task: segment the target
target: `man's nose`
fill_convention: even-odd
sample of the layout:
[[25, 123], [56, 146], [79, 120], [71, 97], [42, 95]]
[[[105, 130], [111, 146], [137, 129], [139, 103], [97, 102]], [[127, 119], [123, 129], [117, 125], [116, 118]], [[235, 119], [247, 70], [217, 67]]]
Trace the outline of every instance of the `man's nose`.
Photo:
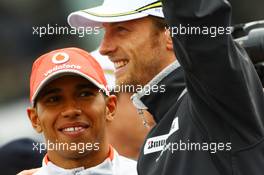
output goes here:
[[78, 117], [79, 116], [82, 114], [82, 111], [75, 102], [70, 102], [66, 104], [64, 109], [61, 113], [61, 117], [62, 116], [66, 118]]
[[116, 50], [115, 42], [112, 36], [111, 37], [111, 33], [108, 33], [106, 31], [102, 40], [101, 43], [99, 50], [100, 54], [109, 56], [113, 52]]

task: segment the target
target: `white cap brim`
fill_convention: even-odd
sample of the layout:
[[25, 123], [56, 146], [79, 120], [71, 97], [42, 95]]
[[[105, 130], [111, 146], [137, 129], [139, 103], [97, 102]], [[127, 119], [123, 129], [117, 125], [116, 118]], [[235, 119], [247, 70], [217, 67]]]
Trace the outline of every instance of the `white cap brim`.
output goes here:
[[115, 7], [115, 6], [104, 5], [89, 9], [75, 12], [71, 13], [68, 17], [68, 22], [70, 26], [75, 27], [97, 27], [95, 26], [101, 27], [103, 22], [104, 23], [122, 22], [126, 21], [142, 18], [150, 15], [162, 18], [164, 18], [163, 12], [162, 11], [161, 2], [156, 2], [156, 3], [149, 5], [149, 8], [145, 7], [141, 9], [133, 10], [126, 8]]

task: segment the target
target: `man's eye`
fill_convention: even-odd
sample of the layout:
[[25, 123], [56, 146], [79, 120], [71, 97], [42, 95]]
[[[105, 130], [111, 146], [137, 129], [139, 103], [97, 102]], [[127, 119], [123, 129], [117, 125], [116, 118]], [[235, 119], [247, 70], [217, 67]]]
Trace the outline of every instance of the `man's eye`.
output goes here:
[[47, 103], [53, 103], [58, 102], [60, 98], [58, 97], [60, 96], [51, 96], [53, 97], [49, 97], [44, 101]]
[[117, 31], [123, 33], [128, 32], [128, 29], [124, 27], [120, 26], [119, 25], [116, 29]]
[[88, 91], [83, 91], [85, 92], [82, 92], [78, 95], [81, 97], [88, 97], [94, 95], [93, 93]]

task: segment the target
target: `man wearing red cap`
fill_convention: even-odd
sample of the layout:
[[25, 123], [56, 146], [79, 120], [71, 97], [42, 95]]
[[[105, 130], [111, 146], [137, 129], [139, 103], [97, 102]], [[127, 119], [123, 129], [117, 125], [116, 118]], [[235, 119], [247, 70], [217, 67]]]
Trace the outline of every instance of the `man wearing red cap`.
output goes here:
[[[28, 108], [28, 115], [35, 130], [40, 133], [43, 133], [46, 141], [45, 146], [47, 150], [47, 154], [44, 159], [43, 166], [34, 174], [39, 175], [52, 175], [56, 174], [79, 175], [91, 174], [104, 175], [109, 175], [113, 174], [118, 175], [132, 175], [136, 174], [136, 162], [120, 156], [108, 143], [106, 132], [106, 122], [112, 122], [116, 107], [116, 97], [109, 94], [106, 81], [102, 69], [99, 64], [93, 57], [83, 50], [75, 48], [67, 48], [50, 52], [42, 56], [35, 61], [33, 65], [30, 81], [30, 99], [32, 107]], [[36, 147], [37, 150], [41, 148]]]

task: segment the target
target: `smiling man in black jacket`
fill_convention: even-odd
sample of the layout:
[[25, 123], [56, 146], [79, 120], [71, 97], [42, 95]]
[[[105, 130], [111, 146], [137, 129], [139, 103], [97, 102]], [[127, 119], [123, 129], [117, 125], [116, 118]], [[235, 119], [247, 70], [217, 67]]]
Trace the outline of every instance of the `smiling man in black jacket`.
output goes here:
[[[120, 1], [106, 0], [104, 6], [71, 14], [68, 21], [72, 26], [103, 25], [105, 33], [100, 50], [102, 54], [108, 55], [116, 65], [117, 71], [116, 76], [119, 84], [145, 85], [145, 87], [166, 87], [166, 92], [150, 92], [148, 88], [133, 95], [133, 102], [139, 110], [146, 109], [153, 115], [157, 125], [151, 130], [142, 149], [138, 164], [138, 174], [143, 175], [259, 175], [264, 173], [264, 99], [262, 87], [254, 68], [244, 50], [240, 48], [232, 41], [230, 24], [231, 8], [226, 0], [164, 0], [163, 5], [165, 17], [169, 25], [167, 29], [172, 37], [174, 49], [181, 67], [175, 62], [169, 65], [163, 63], [168, 52], [164, 50], [171, 48], [169, 40], [162, 40], [158, 34], [154, 35], [153, 40], [160, 39], [153, 47], [152, 54], [146, 51], [149, 45], [143, 41], [152, 36], [146, 30], [146, 25], [152, 26], [147, 21], [149, 15], [160, 13], [159, 1], [144, 5], [143, 1], [132, 1], [127, 5]], [[145, 34], [137, 37], [131, 37], [136, 32], [141, 33], [135, 30], [136, 26], [140, 26]], [[133, 9], [136, 3], [142, 3], [142, 7]], [[146, 78], [144, 71], [150, 72]], [[138, 59], [139, 51], [142, 59]], [[103, 9], [104, 14], [99, 13]]]

